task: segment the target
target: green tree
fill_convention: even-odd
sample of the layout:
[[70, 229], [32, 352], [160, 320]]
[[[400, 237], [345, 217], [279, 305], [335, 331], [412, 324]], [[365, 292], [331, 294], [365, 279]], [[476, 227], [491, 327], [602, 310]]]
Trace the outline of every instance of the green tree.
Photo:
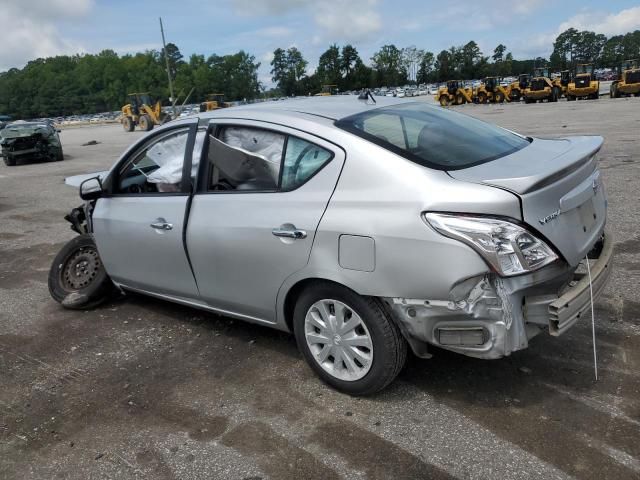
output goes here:
[[378, 85], [392, 86], [396, 86], [405, 84], [407, 80], [407, 72], [402, 60], [402, 52], [394, 45], [385, 45], [372, 56], [373, 67], [376, 72]]
[[337, 45], [333, 44], [320, 56], [316, 73], [322, 85], [336, 85], [341, 88], [343, 87], [342, 76], [342, 60], [340, 54], [340, 50]]

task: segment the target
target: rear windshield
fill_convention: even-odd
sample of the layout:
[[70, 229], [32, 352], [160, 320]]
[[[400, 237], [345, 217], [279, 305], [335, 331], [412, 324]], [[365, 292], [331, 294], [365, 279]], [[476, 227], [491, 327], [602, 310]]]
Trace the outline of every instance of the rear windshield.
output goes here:
[[336, 121], [336, 126], [375, 143], [412, 161], [431, 168], [443, 170], [454, 170], [466, 168], [493, 160], [510, 154], [527, 146], [530, 142], [525, 138], [504, 129], [458, 113], [420, 103], [410, 103], [374, 109]]

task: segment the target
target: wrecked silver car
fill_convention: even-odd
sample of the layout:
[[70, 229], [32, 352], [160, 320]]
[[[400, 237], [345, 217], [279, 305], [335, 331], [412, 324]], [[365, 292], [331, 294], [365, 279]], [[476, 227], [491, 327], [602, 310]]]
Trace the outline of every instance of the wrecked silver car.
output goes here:
[[64, 159], [62, 147], [58, 132], [51, 123], [41, 122], [15, 122], [5, 126], [0, 132], [0, 142], [1, 152], [4, 162], [7, 166], [15, 166], [18, 160], [23, 158], [36, 159], [42, 159], [52, 161], [60, 161]]
[[155, 130], [125, 152], [111, 170], [93, 178], [83, 177], [79, 195], [87, 202], [67, 217], [79, 235], [62, 249], [52, 265], [48, 284], [53, 298], [69, 308], [88, 308], [105, 300], [114, 290], [138, 292], [294, 333], [301, 352], [313, 370], [331, 386], [351, 394], [370, 394], [387, 386], [402, 369], [409, 347], [418, 356], [429, 359], [435, 346], [478, 358], [497, 359], [527, 347], [537, 334], [561, 335], [588, 312], [590, 301], [602, 291], [611, 269], [612, 239], [605, 233], [606, 199], [596, 156], [603, 142], [601, 137], [577, 137], [549, 140], [525, 137], [464, 115], [416, 102], [392, 98], [369, 100], [326, 97], [247, 106], [201, 114]]

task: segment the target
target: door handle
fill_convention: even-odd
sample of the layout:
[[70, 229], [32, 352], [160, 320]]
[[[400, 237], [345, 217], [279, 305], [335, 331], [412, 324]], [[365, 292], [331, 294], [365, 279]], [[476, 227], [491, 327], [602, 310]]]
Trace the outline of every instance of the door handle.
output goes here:
[[155, 222], [150, 224], [150, 227], [159, 230], [171, 230], [173, 229], [173, 225], [171, 223], [163, 222]]
[[281, 237], [295, 239], [303, 239], [307, 237], [307, 232], [304, 230], [297, 229], [294, 227], [286, 228], [281, 227], [272, 229], [272, 234], [277, 237]]

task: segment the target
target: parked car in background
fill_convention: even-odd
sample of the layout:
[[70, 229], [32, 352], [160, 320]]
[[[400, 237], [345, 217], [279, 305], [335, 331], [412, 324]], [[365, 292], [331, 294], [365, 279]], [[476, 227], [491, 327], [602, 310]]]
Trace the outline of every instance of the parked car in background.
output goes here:
[[42, 159], [50, 161], [62, 161], [64, 157], [60, 138], [56, 129], [51, 121], [33, 122], [26, 122], [18, 121], [6, 125], [0, 132], [0, 142], [1, 152], [4, 162], [7, 166], [15, 166], [19, 159]]
[[[476, 358], [497, 359], [527, 347], [532, 337], [544, 332], [557, 336], [588, 315], [591, 291], [595, 297], [602, 291], [611, 270], [613, 240], [605, 233], [606, 199], [597, 159], [602, 137], [533, 139], [423, 102], [381, 97], [375, 102], [353, 97], [316, 97], [214, 111], [161, 126], [130, 147], [108, 172], [72, 179], [85, 203], [66, 217], [79, 234], [54, 259], [48, 280], [52, 298], [70, 308], [88, 308], [105, 300], [114, 289], [137, 292], [294, 333], [305, 360], [325, 382], [349, 394], [370, 394], [387, 386], [402, 369], [408, 349], [428, 359], [430, 344]], [[591, 259], [590, 279], [577, 269]], [[451, 142], [451, 132], [459, 132], [459, 141]]]

